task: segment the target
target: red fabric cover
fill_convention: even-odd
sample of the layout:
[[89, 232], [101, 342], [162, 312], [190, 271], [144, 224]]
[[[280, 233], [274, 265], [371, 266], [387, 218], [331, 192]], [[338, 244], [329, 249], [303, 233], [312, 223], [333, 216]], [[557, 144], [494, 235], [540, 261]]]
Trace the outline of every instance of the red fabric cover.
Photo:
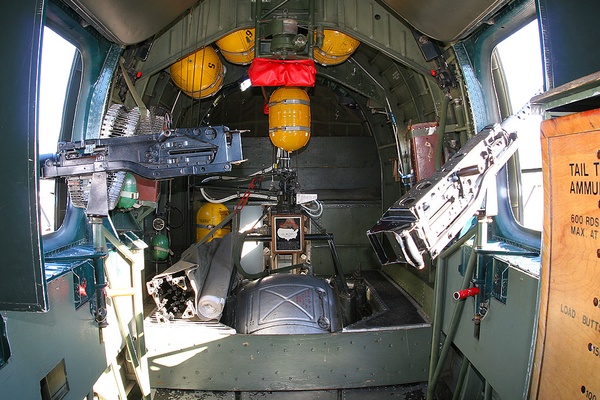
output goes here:
[[253, 86], [315, 86], [316, 69], [313, 60], [309, 59], [293, 60], [281, 60], [262, 58], [254, 58], [248, 70], [249, 77]]

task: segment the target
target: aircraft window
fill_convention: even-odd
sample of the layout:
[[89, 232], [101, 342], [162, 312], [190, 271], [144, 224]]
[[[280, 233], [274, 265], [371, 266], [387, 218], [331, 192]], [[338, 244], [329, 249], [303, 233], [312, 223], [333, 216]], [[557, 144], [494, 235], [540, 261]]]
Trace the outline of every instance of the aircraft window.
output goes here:
[[[40, 85], [40, 102], [38, 120], [39, 137], [38, 142], [39, 155], [56, 152], [61, 128], [65, 98], [76, 48], [72, 44], [50, 29], [45, 26], [43, 37]], [[55, 221], [55, 181], [40, 179], [39, 188], [39, 194], [41, 214], [40, 230], [43, 235], [54, 231], [56, 226]]]
[[543, 202], [541, 146], [539, 128], [542, 116], [531, 115], [527, 107], [530, 99], [537, 94], [541, 93], [543, 86], [543, 73], [539, 34], [538, 21], [534, 20], [530, 23], [504, 40], [497, 47], [504, 81], [508, 94], [508, 106], [511, 114], [520, 114], [526, 121], [522, 132], [518, 132], [521, 142], [519, 146], [520, 186], [519, 211], [515, 213], [518, 221], [525, 227], [541, 231], [543, 220]]

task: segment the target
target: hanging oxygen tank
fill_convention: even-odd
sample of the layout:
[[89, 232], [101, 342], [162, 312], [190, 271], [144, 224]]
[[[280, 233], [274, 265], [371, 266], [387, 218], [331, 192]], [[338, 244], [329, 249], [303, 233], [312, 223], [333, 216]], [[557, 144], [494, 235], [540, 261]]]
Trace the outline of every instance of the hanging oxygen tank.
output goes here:
[[[209, 231], [225, 219], [229, 213], [227, 207], [221, 204], [207, 203], [199, 208], [196, 215], [196, 242], [200, 241], [203, 238], [209, 233]], [[214, 238], [221, 238], [231, 231], [229, 227], [224, 227], [218, 230], [206, 241], [209, 242]]]
[[222, 86], [225, 73], [225, 68], [215, 50], [211, 47], [207, 46], [171, 65], [170, 70], [171, 77], [176, 85], [186, 93], [187, 95], [197, 99], [205, 98], [214, 95]]
[[224, 58], [231, 63], [241, 65], [246, 65], [250, 63], [254, 57], [255, 36], [255, 28], [251, 28], [247, 29], [242, 29], [231, 33], [216, 41], [216, 44], [219, 48]]
[[303, 89], [295, 87], [280, 87], [273, 92], [269, 100], [269, 135], [273, 145], [289, 152], [302, 148], [307, 144], [310, 138], [311, 126], [310, 100], [307, 94]]
[[345, 34], [335, 30], [325, 29], [323, 32], [323, 43], [314, 49], [313, 58], [319, 63], [326, 66], [339, 64], [346, 60], [356, 49], [360, 43], [359, 41]]
[[133, 207], [137, 200], [139, 196], [139, 192], [137, 190], [137, 183], [135, 177], [131, 173], [127, 172], [125, 176], [123, 185], [120, 194], [119, 199], [117, 204], [117, 208], [125, 209], [129, 209]]
[[157, 234], [152, 238], [151, 243], [151, 255], [154, 260], [159, 261], [163, 261], [167, 259], [170, 253], [169, 242], [167, 235], [163, 234]]

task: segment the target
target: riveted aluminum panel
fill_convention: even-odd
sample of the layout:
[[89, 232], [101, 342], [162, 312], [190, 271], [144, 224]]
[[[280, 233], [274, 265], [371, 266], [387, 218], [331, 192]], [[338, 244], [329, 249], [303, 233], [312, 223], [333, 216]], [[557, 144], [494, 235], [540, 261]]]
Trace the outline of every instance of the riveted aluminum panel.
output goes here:
[[427, 381], [430, 350], [431, 328], [428, 324], [385, 330], [371, 330], [323, 334], [293, 335], [249, 335], [237, 334], [223, 325], [186, 323], [163, 325], [146, 323], [145, 329], [149, 354], [151, 387], [198, 390], [255, 391], [268, 390], [307, 390], [377, 386]]

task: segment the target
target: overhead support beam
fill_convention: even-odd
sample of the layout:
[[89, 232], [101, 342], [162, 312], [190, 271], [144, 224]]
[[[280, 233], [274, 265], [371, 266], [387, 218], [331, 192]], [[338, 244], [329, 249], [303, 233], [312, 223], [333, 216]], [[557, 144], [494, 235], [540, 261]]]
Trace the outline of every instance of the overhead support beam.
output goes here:
[[[349, 0], [325, 1], [316, 1], [314, 8], [314, 27], [335, 29], [348, 34], [366, 44], [375, 48], [401, 64], [425, 76], [429, 76], [430, 66], [425, 60], [413, 36], [412, 30], [375, 1]], [[143, 76], [149, 76], [165, 68], [177, 60], [201, 47], [211, 44], [224, 35], [238, 29], [256, 27], [255, 8], [250, 0], [207, 0], [202, 2], [176, 24], [154, 40], [152, 51], [142, 67]], [[268, 12], [266, 4], [260, 3], [260, 12]], [[306, 10], [311, 9], [310, 2], [306, 1]], [[295, 8], [299, 8], [296, 1]]]

